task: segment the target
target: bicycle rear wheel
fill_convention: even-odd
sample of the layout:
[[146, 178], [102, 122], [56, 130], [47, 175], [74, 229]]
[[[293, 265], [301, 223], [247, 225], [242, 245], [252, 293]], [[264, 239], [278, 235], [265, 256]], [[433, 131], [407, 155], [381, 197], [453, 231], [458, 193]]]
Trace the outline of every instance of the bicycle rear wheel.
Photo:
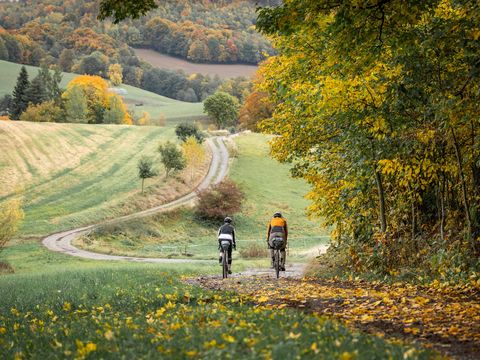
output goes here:
[[275, 253], [274, 266], [277, 280], [279, 278], [280, 270], [280, 252], [279, 250], [275, 250]]
[[227, 251], [223, 251], [222, 260], [223, 278], [227, 278], [228, 276], [228, 253]]

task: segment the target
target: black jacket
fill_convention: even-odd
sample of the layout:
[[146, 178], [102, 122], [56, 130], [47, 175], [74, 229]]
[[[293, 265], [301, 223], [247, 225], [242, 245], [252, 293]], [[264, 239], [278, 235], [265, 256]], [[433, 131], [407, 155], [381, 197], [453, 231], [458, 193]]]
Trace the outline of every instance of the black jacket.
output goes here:
[[235, 231], [235, 229], [232, 224], [226, 223], [219, 228], [218, 232], [218, 236], [221, 234], [228, 234], [232, 235], [233, 243], [234, 246], [236, 246]]

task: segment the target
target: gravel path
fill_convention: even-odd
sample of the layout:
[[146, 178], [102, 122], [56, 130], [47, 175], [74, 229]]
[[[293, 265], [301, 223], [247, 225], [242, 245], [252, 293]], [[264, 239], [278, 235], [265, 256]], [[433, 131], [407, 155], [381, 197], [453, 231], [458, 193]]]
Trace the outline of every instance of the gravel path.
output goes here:
[[[84, 258], [98, 260], [117, 260], [154, 263], [185, 263], [200, 262], [211, 263], [211, 260], [176, 259], [156, 258], [148, 258], [112, 255], [96, 253], [80, 249], [71, 244], [74, 239], [87, 233], [93, 229], [101, 225], [116, 223], [129, 220], [143, 217], [162, 212], [168, 211], [184, 205], [192, 204], [196, 197], [196, 191], [192, 192], [177, 199], [169, 203], [165, 204], [139, 212], [110, 220], [97, 224], [87, 226], [49, 235], [42, 240], [43, 245], [52, 251], [60, 252], [69, 255]], [[212, 152], [212, 161], [208, 173], [196, 190], [202, 190], [207, 188], [210, 184], [216, 184], [222, 181], [228, 173], [229, 159], [228, 151], [225, 145], [223, 136], [207, 140], [207, 144], [210, 148]]]

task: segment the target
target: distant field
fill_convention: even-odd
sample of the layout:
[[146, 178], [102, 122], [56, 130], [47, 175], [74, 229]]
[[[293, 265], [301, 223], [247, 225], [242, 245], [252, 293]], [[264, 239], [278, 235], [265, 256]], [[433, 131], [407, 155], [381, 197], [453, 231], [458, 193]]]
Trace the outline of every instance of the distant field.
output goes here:
[[[184, 102], [172, 99], [128, 85], [123, 85], [120, 87], [127, 90], [128, 94], [124, 96], [126, 102], [131, 109], [140, 114], [144, 111], [150, 112], [152, 119], [156, 119], [163, 115], [167, 121], [166, 125], [171, 125], [175, 126], [180, 120], [205, 119], [205, 115], [203, 112], [203, 103], [192, 103]], [[0, 61], [0, 98], [7, 94], [11, 94], [14, 88], [20, 69], [23, 65], [4, 61]], [[79, 75], [70, 73], [63, 73], [63, 77], [61, 85], [64, 87], [74, 78]], [[32, 79], [38, 74], [38, 67], [26, 66], [30, 79]], [[142, 102], [143, 106], [134, 106]]]
[[[97, 222], [103, 219], [113, 217], [146, 207], [157, 205], [188, 191], [191, 185], [188, 181], [182, 182], [172, 179], [165, 181], [156, 150], [159, 142], [174, 138], [173, 128], [114, 125], [63, 124], [49, 123], [31, 123], [16, 121], [0, 121], [0, 203], [20, 193], [24, 200], [24, 209], [26, 216], [21, 229], [21, 235], [31, 234], [37, 235]], [[138, 159], [143, 154], [154, 157], [161, 176], [146, 180], [146, 196], [141, 195], [137, 166]]]
[[[288, 221], [291, 236], [290, 245], [290, 255], [300, 258], [317, 254], [313, 248], [329, 242], [328, 230], [321, 227], [318, 222], [310, 221], [304, 212], [309, 202], [302, 197], [308, 192], [308, 185], [303, 181], [289, 177], [289, 166], [281, 164], [269, 157], [268, 150], [267, 137], [260, 134], [250, 134], [237, 136], [235, 140], [238, 147], [238, 157], [233, 160], [230, 177], [240, 185], [247, 195], [241, 213], [234, 217], [240, 248], [244, 248], [256, 243], [264, 248], [268, 221], [276, 211], [281, 211]], [[133, 220], [126, 223], [106, 226], [98, 229], [92, 235], [76, 240], [81, 247], [100, 252], [111, 252], [124, 255], [131, 255], [167, 257], [175, 256], [184, 257], [186, 253], [193, 257], [214, 259], [217, 255], [217, 249], [215, 233], [220, 223], [210, 224], [200, 221], [191, 209], [181, 209], [176, 211], [141, 219]]]
[[203, 64], [195, 63], [160, 53], [149, 49], [134, 49], [137, 56], [143, 60], [158, 68], [164, 68], [182, 70], [189, 74], [196, 73], [213, 76], [217, 75], [221, 78], [228, 78], [242, 76], [249, 78], [255, 73], [258, 67], [253, 65], [235, 64]]

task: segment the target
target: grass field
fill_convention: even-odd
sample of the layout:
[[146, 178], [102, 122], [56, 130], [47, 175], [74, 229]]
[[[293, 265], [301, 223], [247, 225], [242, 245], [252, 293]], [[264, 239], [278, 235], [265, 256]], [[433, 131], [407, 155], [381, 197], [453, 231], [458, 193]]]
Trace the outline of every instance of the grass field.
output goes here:
[[158, 52], [150, 49], [134, 49], [137, 56], [141, 59], [156, 67], [180, 70], [184, 70], [187, 74], [198, 73], [205, 75], [213, 76], [217, 75], [221, 78], [229, 78], [243, 76], [250, 78], [256, 71], [258, 67], [254, 65], [238, 64], [206, 64], [196, 63], [164, 54]]
[[[206, 119], [203, 110], [203, 103], [192, 103], [184, 102], [172, 99], [128, 85], [121, 85], [128, 93], [124, 97], [125, 101], [128, 105], [129, 109], [133, 109], [136, 113], [140, 114], [144, 111], [148, 111], [153, 119], [157, 119], [162, 115], [165, 117], [167, 126], [174, 126], [181, 120]], [[0, 97], [12, 93], [19, 73], [22, 65], [4, 61], [0, 61]], [[63, 73], [63, 78], [61, 84], [62, 87], [66, 87], [69, 82], [78, 75], [70, 73]], [[31, 81], [38, 74], [38, 67], [26, 66]], [[134, 106], [142, 102], [143, 106]]]
[[381, 359], [388, 358], [428, 359], [430, 353], [409, 347], [387, 343], [383, 339], [354, 332], [328, 319], [291, 309], [278, 309], [252, 305], [249, 298], [228, 293], [207, 291], [180, 281], [184, 276], [210, 273], [212, 268], [207, 266], [175, 265], [155, 265], [96, 262], [76, 259], [60, 254], [48, 253], [37, 244], [18, 244], [7, 249], [6, 258], [20, 273], [11, 275], [0, 275], [0, 286], [2, 293], [0, 300], [0, 352], [3, 359], [73, 359], [164, 358], [181, 359], [196, 358], [207, 359], [236, 358], [249, 359], [312, 358], [351, 359]]
[[[44, 234], [98, 221], [164, 202], [188, 191], [191, 184], [179, 182], [173, 178], [165, 182], [163, 171], [156, 150], [158, 144], [162, 141], [174, 138], [173, 128], [109, 125], [65, 124], [15, 122], [1, 121], [0, 126], [0, 203], [20, 193], [24, 200], [24, 209], [26, 216], [21, 228], [21, 234]], [[140, 195], [140, 182], [138, 178], [137, 161], [143, 154], [156, 157], [157, 169], [161, 172], [158, 177], [146, 180], [146, 196]]]
[[[308, 186], [302, 181], [290, 178], [288, 166], [280, 164], [268, 156], [267, 136], [257, 134], [239, 135], [235, 138], [239, 156], [233, 160], [229, 176], [239, 184], [247, 195], [241, 213], [234, 217], [237, 233], [239, 249], [257, 244], [261, 247], [265, 247], [265, 243], [267, 223], [275, 211], [281, 211], [288, 220], [290, 237], [290, 255], [300, 260], [316, 254], [315, 250], [309, 251], [319, 245], [328, 243], [328, 231], [306, 217], [304, 209], [309, 203], [302, 197], [308, 190]], [[130, 255], [169, 257], [188, 257], [213, 259], [217, 257], [216, 231], [221, 224], [207, 224], [199, 220], [192, 209], [182, 209], [170, 213], [134, 220], [124, 223], [100, 227], [90, 235], [77, 240], [76, 244], [84, 248], [100, 252]]]

